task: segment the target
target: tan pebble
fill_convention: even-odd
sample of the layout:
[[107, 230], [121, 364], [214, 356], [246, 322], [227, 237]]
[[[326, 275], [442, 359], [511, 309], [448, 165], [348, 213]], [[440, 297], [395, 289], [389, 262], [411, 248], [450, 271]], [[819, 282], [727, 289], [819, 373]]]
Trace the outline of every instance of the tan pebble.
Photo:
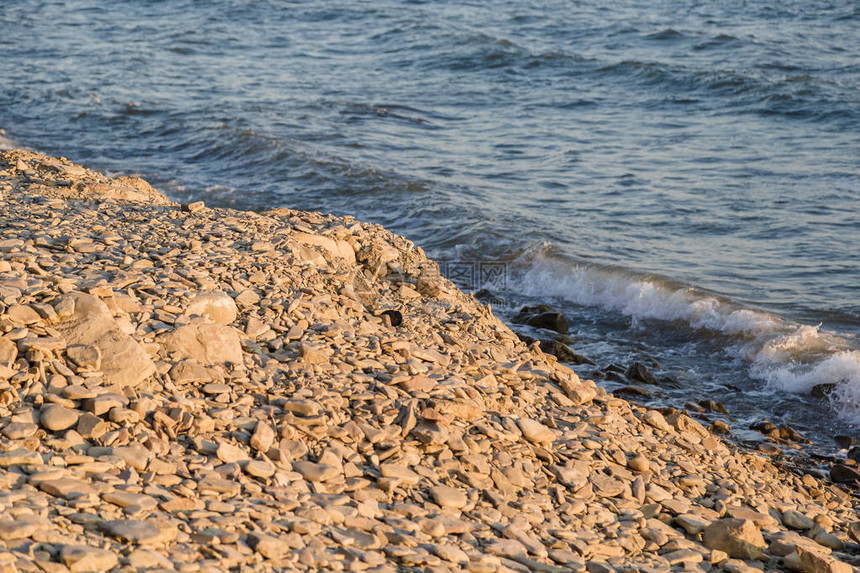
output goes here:
[[538, 443], [546, 443], [554, 441], [557, 436], [557, 432], [534, 420], [526, 418], [520, 418], [515, 422], [527, 440]]
[[218, 447], [216, 453], [217, 457], [223, 462], [228, 463], [236, 463], [245, 461], [249, 459], [249, 455], [246, 451], [239, 447], [225, 442], [222, 442]]
[[641, 453], [637, 453], [627, 461], [627, 467], [633, 471], [641, 473], [648, 471], [650, 467], [650, 463], [646, 456]]
[[81, 413], [55, 404], [44, 407], [40, 413], [40, 423], [45, 430], [54, 431], [60, 431], [65, 430], [75, 425]]
[[443, 485], [430, 488], [429, 493], [434, 502], [439, 506], [457, 509], [464, 507], [468, 502], [468, 497], [464, 491], [453, 487]]
[[65, 545], [60, 552], [60, 557], [62, 561], [69, 569], [72, 573], [90, 571], [106, 571], [115, 567], [118, 563], [118, 557], [111, 551], [95, 547], [84, 545]]

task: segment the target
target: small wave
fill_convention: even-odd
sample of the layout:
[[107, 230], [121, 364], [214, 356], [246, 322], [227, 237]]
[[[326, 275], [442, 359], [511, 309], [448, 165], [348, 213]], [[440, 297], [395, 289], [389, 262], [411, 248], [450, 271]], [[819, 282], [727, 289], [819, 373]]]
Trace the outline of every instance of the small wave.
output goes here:
[[519, 254], [510, 264], [513, 270], [509, 284], [511, 290], [533, 298], [557, 298], [579, 306], [596, 307], [628, 317], [636, 324], [645, 321], [676, 322], [696, 331], [705, 330], [725, 337], [722, 343], [726, 356], [746, 362], [750, 376], [780, 391], [804, 393], [821, 384], [834, 385], [829, 397], [834, 408], [843, 419], [860, 424], [860, 353], [848, 339], [814, 326], [797, 324], [769, 313], [744, 307], [728, 299], [657, 276], [647, 276], [615, 268], [571, 262], [560, 255], [551, 245], [543, 244]]
[[668, 28], [648, 35], [645, 37], [650, 40], [655, 40], [659, 41], [683, 39], [685, 36], [680, 32], [672, 28]]
[[362, 103], [346, 102], [337, 102], [342, 108], [340, 113], [350, 121], [354, 121], [368, 119], [387, 119], [396, 120], [408, 124], [412, 124], [424, 128], [436, 128], [437, 126], [428, 118], [426, 113], [418, 109], [407, 106], [399, 105], [382, 105]]

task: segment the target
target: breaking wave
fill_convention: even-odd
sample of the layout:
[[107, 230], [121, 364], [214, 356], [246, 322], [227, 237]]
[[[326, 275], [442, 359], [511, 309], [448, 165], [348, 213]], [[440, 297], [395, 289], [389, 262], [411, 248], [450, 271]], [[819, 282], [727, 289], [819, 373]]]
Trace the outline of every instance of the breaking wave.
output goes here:
[[578, 306], [595, 307], [630, 318], [634, 325], [647, 321], [671, 323], [713, 338], [714, 333], [721, 338], [726, 357], [743, 361], [751, 378], [762, 381], [774, 390], [795, 393], [808, 393], [819, 386], [841, 419], [860, 425], [860, 352], [851, 337], [822, 329], [822, 325], [799, 324], [764, 311], [747, 308], [729, 299], [660, 277], [590, 264], [570, 262], [554, 254], [552, 246], [545, 244], [529, 250], [513, 261], [509, 288], [527, 297], [540, 299], [555, 298]]

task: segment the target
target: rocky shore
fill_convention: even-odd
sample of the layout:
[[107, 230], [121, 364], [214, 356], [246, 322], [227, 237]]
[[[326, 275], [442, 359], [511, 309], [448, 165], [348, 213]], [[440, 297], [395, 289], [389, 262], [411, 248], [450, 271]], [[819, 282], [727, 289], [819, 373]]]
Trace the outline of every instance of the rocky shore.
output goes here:
[[174, 204], [137, 177], [110, 178], [66, 161], [23, 151], [0, 152], [0, 571], [473, 571], [759, 571], [847, 572], [860, 565], [858, 498], [842, 486], [775, 467], [764, 457], [739, 451], [683, 412], [667, 416], [608, 394], [541, 351], [540, 344], [525, 345], [479, 301], [457, 290], [419, 248], [380, 227], [346, 218], [282, 209], [259, 213]]

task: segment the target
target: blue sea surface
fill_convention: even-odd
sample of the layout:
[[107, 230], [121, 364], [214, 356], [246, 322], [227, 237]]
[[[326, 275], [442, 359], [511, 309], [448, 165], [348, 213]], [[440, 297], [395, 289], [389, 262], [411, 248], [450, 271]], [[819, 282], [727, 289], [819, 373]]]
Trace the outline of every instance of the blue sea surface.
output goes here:
[[[270, 0], [167, 0], [143, 2], [15, 0], [0, 3], [0, 125], [12, 142], [112, 172], [141, 174], [175, 200], [254, 209], [284, 206], [352, 215], [381, 224], [413, 240], [453, 270], [464, 289], [490, 288], [500, 300], [494, 309], [509, 320], [521, 304], [550, 303], [567, 314], [573, 325], [569, 344], [599, 364], [576, 369], [602, 381], [608, 365], [643, 361], [678, 383], [651, 393], [671, 406], [706, 398], [726, 401], [735, 428], [765, 417], [795, 426], [823, 445], [835, 434], [860, 436], [860, 4], [851, 0], [559, 1], [392, 1], [286, 2]], [[835, 384], [828, 401], [809, 397], [812, 387]]]

